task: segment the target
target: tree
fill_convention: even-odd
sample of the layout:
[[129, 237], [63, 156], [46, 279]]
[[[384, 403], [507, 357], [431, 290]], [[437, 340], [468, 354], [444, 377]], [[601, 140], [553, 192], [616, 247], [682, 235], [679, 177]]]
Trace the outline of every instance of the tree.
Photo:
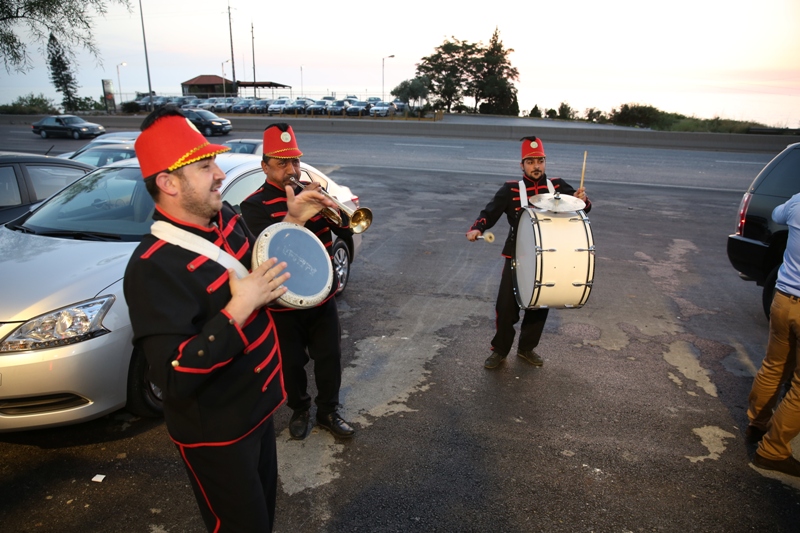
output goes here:
[[77, 97], [78, 84], [67, 57], [63, 48], [55, 36], [51, 33], [47, 47], [47, 54], [50, 74], [50, 78], [57, 91], [63, 94], [62, 105], [66, 111], [72, 111], [77, 110], [78, 106], [78, 95]]
[[409, 80], [405, 80], [392, 90], [390, 94], [407, 104], [416, 101], [418, 105], [421, 105], [422, 100], [428, 98], [430, 82], [428, 78], [424, 76], [419, 76]]
[[[489, 113], [515, 116], [519, 114], [519, 108], [517, 103], [517, 91], [512, 82], [519, 79], [519, 71], [510, 64], [509, 56], [514, 50], [505, 48], [500, 38], [499, 29], [496, 28], [486, 48], [479, 47], [481, 53], [473, 59], [472, 79], [470, 80], [471, 92], [475, 100], [475, 109], [485, 109]], [[481, 106], [481, 100], [487, 100], [487, 106]]]
[[107, 4], [117, 3], [131, 9], [130, 0], [1, 0], [0, 5], [0, 52], [7, 72], [25, 72], [33, 67], [28, 51], [28, 46], [17, 33], [22, 30], [43, 49], [50, 35], [54, 35], [64, 46], [64, 54], [73, 61], [75, 57], [74, 47], [83, 47], [99, 60], [99, 52], [96, 47], [92, 36], [93, 26], [93, 15], [97, 14], [103, 16], [107, 13]]
[[559, 107], [558, 112], [557, 118], [564, 120], [574, 120], [577, 116], [577, 112], [570, 107], [567, 102], [562, 102]]
[[535, 105], [533, 109], [531, 111], [529, 116], [535, 118], [542, 118], [542, 113], [540, 109], [539, 110], [538, 105]]
[[436, 95], [435, 106], [445, 108], [449, 113], [453, 105], [462, 103], [467, 78], [467, 74], [477, 45], [458, 40], [454, 36], [452, 41], [446, 40], [429, 56], [423, 57], [421, 61], [417, 66], [417, 77], [425, 76], [428, 80], [429, 93]]
[[53, 100], [40, 93], [38, 96], [31, 93], [27, 95], [19, 97], [9, 105], [0, 105], [0, 114], [54, 114], [58, 113]]

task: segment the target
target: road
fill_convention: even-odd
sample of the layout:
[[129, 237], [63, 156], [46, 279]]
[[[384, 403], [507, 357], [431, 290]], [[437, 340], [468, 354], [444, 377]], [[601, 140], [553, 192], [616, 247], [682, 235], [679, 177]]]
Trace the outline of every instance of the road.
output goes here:
[[[276, 532], [455, 532], [798, 531], [800, 481], [752, 468], [744, 435], [747, 393], [766, 346], [768, 325], [761, 311], [760, 288], [739, 279], [724, 254], [727, 234], [732, 231], [741, 194], [770, 155], [554, 144], [546, 143], [549, 175], [579, 183], [584, 150], [588, 150], [585, 184], [594, 206], [590, 216], [597, 252], [595, 286], [585, 308], [552, 311], [539, 350], [546, 364], [538, 369], [512, 357], [495, 372], [482, 368], [493, 332], [494, 302], [501, 267], [500, 240], [508, 230], [504, 220], [494, 228], [498, 243], [468, 243], [463, 234], [502, 181], [519, 176], [517, 142], [377, 136], [307, 134], [299, 138], [305, 160], [353, 189], [376, 215], [339, 304], [344, 332], [343, 413], [359, 430], [352, 442], [339, 442], [315, 429], [303, 443], [288, 440], [288, 408], [276, 415], [280, 471]], [[202, 530], [185, 473], [160, 421], [137, 419], [121, 411], [95, 421], [71, 427], [0, 435], [0, 522], [7, 531], [60, 531], [192, 532]], [[27, 139], [20, 143], [31, 150], [55, 144], [54, 152], [75, 149], [77, 141]], [[15, 136], [9, 127], [0, 129], [0, 142]], [[95, 474], [107, 475], [102, 484], [90, 481]]]

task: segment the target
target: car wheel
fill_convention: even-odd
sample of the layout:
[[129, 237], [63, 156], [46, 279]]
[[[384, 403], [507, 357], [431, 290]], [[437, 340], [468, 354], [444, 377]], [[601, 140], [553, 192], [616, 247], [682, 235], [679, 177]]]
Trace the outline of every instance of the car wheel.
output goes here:
[[41, 130], [40, 133], [41, 138], [46, 139], [48, 136], [47, 132], [43, 130]]
[[203, 131], [203, 134], [207, 137], [209, 137], [213, 135], [213, 132], [211, 127], [205, 127]]
[[126, 409], [137, 416], [148, 417], [158, 417], [163, 416], [163, 398], [161, 389], [151, 382], [147, 377], [149, 366], [143, 353], [139, 349], [134, 349], [129, 366]]
[[72, 133], [72, 137], [76, 140], [79, 140], [81, 137], [80, 132], [76, 130], [75, 129]]
[[768, 321], [770, 317], [770, 310], [776, 289], [777, 276], [780, 265], [777, 265], [770, 273], [765, 280], [762, 293], [762, 302], [763, 310]]
[[349, 250], [344, 240], [338, 239], [334, 246], [332, 256], [333, 267], [339, 280], [339, 287], [336, 293], [337, 295], [342, 293], [346, 287], [349, 278], [350, 264], [351, 260]]

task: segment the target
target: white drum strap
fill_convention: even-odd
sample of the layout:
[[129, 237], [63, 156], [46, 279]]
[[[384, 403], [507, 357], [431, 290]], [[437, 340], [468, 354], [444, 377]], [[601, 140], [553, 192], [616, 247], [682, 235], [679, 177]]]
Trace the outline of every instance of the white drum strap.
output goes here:
[[209, 241], [191, 233], [165, 221], [155, 221], [151, 227], [151, 233], [158, 238], [177, 246], [204, 256], [218, 263], [227, 269], [234, 269], [239, 278], [243, 278], [250, 274], [248, 270], [235, 258]]
[[520, 197], [520, 204], [523, 209], [528, 207], [528, 201], [526, 185], [525, 186], [524, 180], [520, 180], [518, 184]]

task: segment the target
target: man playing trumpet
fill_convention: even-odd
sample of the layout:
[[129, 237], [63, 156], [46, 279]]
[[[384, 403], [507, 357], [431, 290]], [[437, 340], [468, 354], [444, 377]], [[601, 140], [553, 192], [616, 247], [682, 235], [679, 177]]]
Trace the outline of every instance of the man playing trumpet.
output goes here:
[[[284, 382], [288, 398], [286, 403], [293, 411], [289, 426], [291, 438], [299, 440], [305, 439], [309, 430], [311, 399], [307, 391], [307, 378], [305, 367], [310, 357], [314, 362], [314, 374], [318, 392], [315, 402], [317, 407], [316, 424], [331, 432], [337, 438], [351, 438], [355, 431], [338, 413], [341, 378], [341, 331], [335, 297], [339, 282], [335, 279], [330, 293], [318, 306], [307, 309], [273, 309], [273, 316], [276, 323], [283, 364]], [[266, 182], [241, 204], [242, 214], [251, 231], [258, 236], [265, 228], [279, 222], [296, 222], [287, 213], [287, 194], [292, 192], [293, 181], [300, 178], [300, 152], [292, 127], [284, 123], [268, 125], [264, 132], [262, 169], [266, 175]], [[318, 213], [305, 223], [305, 227], [315, 234], [331, 254], [333, 238], [332, 232], [342, 235], [352, 230], [337, 226]], [[298, 187], [294, 191], [299, 199], [310, 192], [317, 194], [318, 184], [313, 183], [302, 189]]]

